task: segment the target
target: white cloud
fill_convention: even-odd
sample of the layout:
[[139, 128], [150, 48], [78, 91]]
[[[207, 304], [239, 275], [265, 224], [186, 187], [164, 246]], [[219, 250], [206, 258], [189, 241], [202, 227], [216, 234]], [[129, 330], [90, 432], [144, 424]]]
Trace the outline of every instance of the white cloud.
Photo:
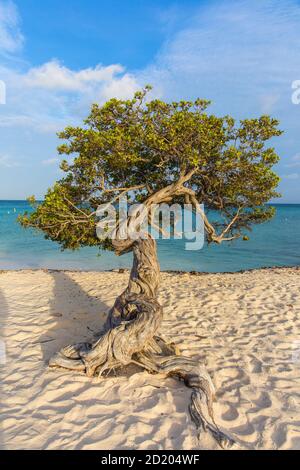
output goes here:
[[102, 66], [74, 71], [64, 66], [55, 59], [39, 67], [34, 67], [23, 73], [0, 65], [0, 76], [7, 85], [7, 98], [5, 107], [1, 108], [0, 127], [20, 127], [47, 133], [54, 133], [62, 129], [67, 125], [78, 125], [86, 117], [93, 102], [103, 103], [108, 99], [114, 97], [125, 99], [131, 98], [134, 92], [141, 87], [135, 77], [127, 72], [119, 65]]
[[265, 114], [270, 114], [272, 113], [275, 106], [278, 102], [280, 99], [280, 95], [278, 94], [267, 94], [260, 97], [260, 108], [262, 113]]
[[5, 155], [4, 156], [0, 156], [0, 167], [5, 168], [11, 168], [20, 166], [19, 162], [15, 161], [9, 157]]
[[290, 173], [292, 174], [287, 174], [282, 176], [283, 179], [294, 180], [295, 180], [299, 179], [300, 175], [297, 173]]
[[57, 158], [48, 158], [50, 159], [46, 159], [42, 161], [42, 164], [46, 166], [56, 165], [58, 164], [60, 160]]
[[289, 168], [293, 168], [300, 167], [300, 154], [297, 154], [293, 156], [291, 160], [291, 163], [286, 164], [285, 166]]
[[279, 2], [275, 0], [252, 0], [251, 2], [243, 0], [210, 1], [207, 6], [202, 6], [190, 21], [189, 25], [167, 40], [154, 61], [141, 75], [146, 81], [162, 88], [164, 96], [180, 99], [184, 97], [190, 98], [198, 96], [214, 100], [217, 110], [233, 113], [239, 116], [243, 113], [273, 113], [291, 106], [291, 83], [300, 75], [300, 4], [294, 0]]
[[94, 68], [90, 68], [74, 71], [64, 66], [57, 60], [53, 60], [38, 67], [31, 68], [23, 78], [25, 85], [31, 87], [44, 88], [49, 90], [83, 92], [87, 90], [89, 86], [93, 86], [100, 83], [109, 83], [114, 80], [116, 75], [124, 72], [123, 67], [117, 64], [108, 66], [104, 66], [98, 65]]
[[124, 74], [123, 76], [114, 79], [106, 83], [101, 91], [102, 99], [104, 100], [108, 99], [112, 97], [117, 97], [120, 99], [125, 99], [132, 98], [135, 92], [142, 87], [142, 84], [139, 84], [137, 80], [133, 75], [129, 74]]
[[0, 52], [12, 53], [17, 51], [22, 45], [24, 39], [19, 27], [19, 18], [18, 11], [15, 5], [12, 1], [0, 2]]

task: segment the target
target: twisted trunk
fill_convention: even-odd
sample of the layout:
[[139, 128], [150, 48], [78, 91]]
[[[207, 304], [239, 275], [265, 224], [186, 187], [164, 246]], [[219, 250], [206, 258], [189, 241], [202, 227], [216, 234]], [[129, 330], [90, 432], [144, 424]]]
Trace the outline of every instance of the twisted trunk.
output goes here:
[[223, 449], [233, 444], [232, 440], [219, 430], [214, 421], [213, 412], [214, 387], [206, 369], [191, 358], [180, 356], [174, 345], [168, 343], [162, 338], [157, 335], [163, 316], [163, 310], [157, 299], [160, 275], [159, 266], [156, 253], [156, 242], [149, 237], [133, 242], [132, 246], [134, 258], [133, 264], [128, 285], [124, 292], [117, 298], [113, 307], [109, 313], [105, 330], [95, 344], [82, 343], [65, 347], [50, 360], [49, 366], [84, 372], [90, 377], [97, 375], [101, 376], [105, 372], [132, 363], [137, 364], [152, 373], [161, 373], [167, 376], [173, 376], [184, 380], [185, 385], [192, 388], [190, 411], [191, 417], [199, 431], [203, 430], [211, 433]]
[[132, 247], [133, 255], [133, 265], [131, 271], [128, 285], [124, 292], [117, 298], [114, 305], [109, 314], [107, 322], [107, 327], [110, 328], [117, 326], [122, 321], [128, 321], [131, 317], [132, 305], [128, 305], [128, 297], [132, 295], [138, 295], [141, 300], [141, 298], [156, 299], [160, 280], [160, 268], [157, 257], [156, 246], [156, 241], [149, 237], [148, 238], [135, 242]]

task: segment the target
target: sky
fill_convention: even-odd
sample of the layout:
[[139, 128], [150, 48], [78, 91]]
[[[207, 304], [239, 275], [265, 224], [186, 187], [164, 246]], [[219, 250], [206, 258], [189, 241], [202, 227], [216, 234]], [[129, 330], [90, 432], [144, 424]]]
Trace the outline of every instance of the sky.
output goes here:
[[[153, 85], [152, 96], [168, 100], [204, 98], [212, 101], [211, 112], [220, 115], [230, 114], [237, 119], [256, 117], [262, 114], [270, 114], [279, 119], [283, 135], [272, 142], [281, 158], [276, 170], [281, 177], [280, 190], [283, 196], [278, 202], [300, 204], [300, 0], [187, 0], [183, 2], [170, 0], [71, 0], [43, 0], [0, 0], [0, 199], [24, 199], [33, 194], [40, 199], [57, 178], [61, 176], [56, 148], [58, 144], [56, 133], [67, 125], [79, 125], [88, 114], [92, 102], [104, 103], [110, 97], [129, 98], [146, 84]], [[5, 104], [2, 104], [4, 85], [6, 90]]]

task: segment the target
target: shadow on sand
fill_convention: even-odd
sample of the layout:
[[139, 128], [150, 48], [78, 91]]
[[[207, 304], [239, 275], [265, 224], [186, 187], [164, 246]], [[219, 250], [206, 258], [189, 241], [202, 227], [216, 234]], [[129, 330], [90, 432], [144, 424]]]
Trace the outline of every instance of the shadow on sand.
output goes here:
[[[55, 281], [53, 290], [52, 299], [50, 302], [50, 316], [55, 318], [56, 322], [54, 326], [51, 320], [51, 327], [38, 339], [41, 346], [43, 360], [47, 364], [52, 356], [66, 346], [77, 343], [84, 342], [93, 342], [98, 339], [105, 323], [110, 306], [100, 300], [97, 296], [88, 294], [80, 285], [71, 278], [70, 274], [64, 272], [54, 271], [50, 273]], [[144, 369], [134, 364], [131, 364], [109, 372], [107, 376], [130, 376]]]
[[[50, 273], [54, 280], [54, 285], [52, 297], [49, 308], [51, 319], [51, 328], [44, 333], [39, 339], [41, 346], [43, 361], [48, 362], [51, 356], [67, 345], [82, 342], [91, 342], [98, 336], [104, 324], [110, 307], [95, 296], [88, 293], [76, 282], [71, 277], [69, 273], [52, 271]], [[56, 321], [54, 327], [52, 319]]]

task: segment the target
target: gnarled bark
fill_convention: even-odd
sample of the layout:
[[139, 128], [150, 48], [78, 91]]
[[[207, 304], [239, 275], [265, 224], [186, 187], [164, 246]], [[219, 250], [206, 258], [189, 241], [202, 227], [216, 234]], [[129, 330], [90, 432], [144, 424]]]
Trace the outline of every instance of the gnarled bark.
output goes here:
[[[168, 343], [157, 335], [163, 316], [163, 310], [157, 299], [157, 293], [159, 285], [160, 273], [156, 252], [156, 244], [152, 237], [131, 242], [134, 258], [129, 283], [126, 289], [116, 300], [114, 305], [109, 314], [105, 330], [97, 341], [93, 344], [82, 343], [64, 348], [50, 360], [49, 366], [84, 372], [90, 377], [97, 375], [101, 376], [105, 372], [131, 363], [135, 363], [152, 373], [159, 373], [183, 379], [185, 384], [193, 390], [191, 395], [190, 414], [198, 430], [210, 432], [222, 448], [232, 447], [233, 440], [220, 431], [215, 422], [213, 414], [214, 387], [207, 371], [193, 359], [186, 357], [180, 356], [174, 345]], [[131, 244], [127, 243], [126, 250], [130, 249]]]

